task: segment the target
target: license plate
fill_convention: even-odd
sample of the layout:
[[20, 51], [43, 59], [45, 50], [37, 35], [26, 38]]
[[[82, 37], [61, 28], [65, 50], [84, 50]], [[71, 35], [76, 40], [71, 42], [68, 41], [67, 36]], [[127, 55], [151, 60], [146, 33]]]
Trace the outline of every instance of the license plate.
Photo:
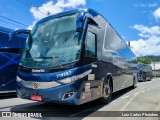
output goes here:
[[42, 96], [35, 95], [31, 95], [31, 100], [38, 101], [42, 101]]

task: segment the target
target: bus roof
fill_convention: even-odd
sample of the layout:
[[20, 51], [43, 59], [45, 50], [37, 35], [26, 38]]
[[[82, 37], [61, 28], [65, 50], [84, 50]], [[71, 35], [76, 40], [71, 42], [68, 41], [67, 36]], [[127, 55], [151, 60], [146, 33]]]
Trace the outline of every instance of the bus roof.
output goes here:
[[4, 33], [8, 33], [7, 34], [13, 31], [12, 29], [7, 28], [0, 26], [0, 32]]
[[95, 15], [100, 15], [104, 18], [101, 14], [96, 11], [92, 9], [74, 9], [74, 10], [63, 12], [62, 12], [55, 14], [49, 16], [44, 18], [37, 22], [37, 23], [41, 22], [54, 18], [56, 18], [64, 16], [73, 14], [77, 13], [81, 13], [82, 15], [86, 13], [88, 13], [94, 16]]
[[[14, 31], [14, 30], [0, 26], [0, 33], [9, 34], [9, 33]], [[28, 35], [22, 34], [21, 34], [17, 35], [17, 36], [25, 38], [27, 38]]]

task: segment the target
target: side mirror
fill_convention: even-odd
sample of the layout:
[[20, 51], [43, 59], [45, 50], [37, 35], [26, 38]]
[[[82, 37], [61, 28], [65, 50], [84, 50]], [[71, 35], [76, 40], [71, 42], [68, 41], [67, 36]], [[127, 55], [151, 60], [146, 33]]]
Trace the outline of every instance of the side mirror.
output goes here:
[[81, 31], [84, 30], [85, 25], [86, 23], [91, 24], [98, 27], [100, 26], [98, 24], [90, 14], [86, 13], [87, 14], [80, 14], [77, 19], [77, 31]]
[[98, 23], [93, 19], [95, 18], [89, 17], [88, 18], [88, 23], [98, 27], [99, 26]]
[[83, 26], [84, 26], [82, 22], [80, 22], [78, 23], [77, 21], [77, 26], [76, 30], [77, 32], [81, 32], [85, 29], [84, 28]]
[[15, 35], [22, 34], [28, 34], [32, 31], [30, 30], [23, 29], [19, 30], [13, 31], [9, 33], [9, 41], [13, 41], [11, 40], [13, 39]]

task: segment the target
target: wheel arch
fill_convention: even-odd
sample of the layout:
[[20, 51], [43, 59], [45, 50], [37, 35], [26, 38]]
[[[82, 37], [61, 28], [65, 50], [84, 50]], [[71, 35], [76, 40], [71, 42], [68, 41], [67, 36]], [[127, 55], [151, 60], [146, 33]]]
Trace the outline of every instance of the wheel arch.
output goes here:
[[111, 82], [112, 86], [112, 93], [114, 91], [113, 84], [113, 78], [111, 73], [107, 73], [105, 77], [108, 79], [109, 78]]
[[134, 80], [136, 85], [138, 81], [138, 77], [137, 74], [133, 74], [133, 81], [134, 83]]

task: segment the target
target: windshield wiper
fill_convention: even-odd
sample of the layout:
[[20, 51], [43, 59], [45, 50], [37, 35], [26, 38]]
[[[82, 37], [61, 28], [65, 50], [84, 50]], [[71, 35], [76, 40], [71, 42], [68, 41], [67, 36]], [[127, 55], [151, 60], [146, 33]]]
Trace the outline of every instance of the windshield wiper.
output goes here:
[[35, 59], [51, 59], [55, 61], [63, 70], [64, 68], [62, 65], [56, 58], [59, 58], [57, 57], [51, 56], [53, 57], [35, 57]]
[[57, 57], [52, 57], [53, 60], [56, 61], [57, 65], [58, 64], [63, 70], [64, 68], [60, 62], [55, 58]]

